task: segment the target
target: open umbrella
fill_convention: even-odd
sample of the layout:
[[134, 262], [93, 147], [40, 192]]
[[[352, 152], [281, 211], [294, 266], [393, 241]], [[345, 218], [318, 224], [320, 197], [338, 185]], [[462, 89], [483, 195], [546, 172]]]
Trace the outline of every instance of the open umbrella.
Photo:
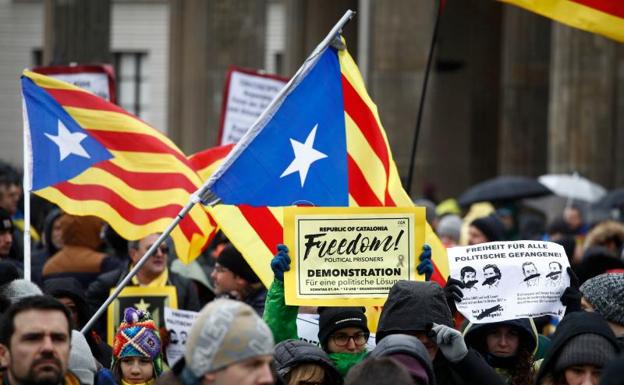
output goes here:
[[542, 196], [552, 194], [550, 190], [533, 178], [518, 176], [500, 176], [474, 185], [467, 190], [459, 197], [458, 202], [461, 206], [467, 206], [473, 203], [483, 201], [496, 202], [514, 200], [525, 198]]
[[575, 173], [573, 174], [551, 174], [543, 175], [538, 178], [539, 182], [546, 186], [557, 195], [570, 199], [579, 200], [592, 203], [597, 201], [606, 195], [606, 189], [594, 182]]
[[612, 209], [617, 208], [624, 207], [624, 188], [619, 188], [613, 190], [609, 192], [602, 198], [599, 201], [595, 202], [594, 207], [598, 208], [607, 209]]

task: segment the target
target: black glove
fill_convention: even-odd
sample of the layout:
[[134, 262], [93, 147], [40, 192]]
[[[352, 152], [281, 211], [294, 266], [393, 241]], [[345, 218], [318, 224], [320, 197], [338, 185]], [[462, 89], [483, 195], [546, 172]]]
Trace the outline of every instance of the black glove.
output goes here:
[[565, 289], [560, 298], [560, 300], [565, 307], [566, 305], [566, 314], [577, 311], [581, 311], [581, 299], [583, 296], [579, 289], [579, 282], [578, 278], [570, 267], [568, 267], [567, 272], [570, 278], [570, 286]]
[[453, 315], [453, 316], [457, 313], [456, 302], [462, 302], [463, 294], [462, 289], [466, 287], [463, 282], [459, 280], [449, 277], [448, 276], [444, 290], [445, 296], [449, 307]]

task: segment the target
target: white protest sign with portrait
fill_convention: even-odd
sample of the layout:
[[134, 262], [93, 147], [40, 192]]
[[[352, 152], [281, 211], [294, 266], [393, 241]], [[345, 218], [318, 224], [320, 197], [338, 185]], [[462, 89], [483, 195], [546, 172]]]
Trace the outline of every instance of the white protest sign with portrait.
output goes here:
[[291, 305], [332, 306], [372, 306], [383, 305], [390, 289], [397, 281], [423, 279], [416, 273], [417, 259], [423, 246], [425, 224], [424, 209], [415, 207], [348, 207], [334, 208], [312, 207], [287, 207], [284, 212], [284, 240], [290, 250], [291, 270], [284, 274], [286, 304]]
[[569, 264], [565, 251], [561, 245], [552, 242], [534, 241], [513, 241], [509, 242], [493, 242], [469, 246], [449, 248], [447, 252], [451, 277], [464, 282], [463, 300], [456, 304], [458, 310], [472, 323], [489, 323], [519, 318], [536, 317], [547, 315], [559, 318], [563, 317], [565, 309], [560, 300], [561, 294], [569, 285], [569, 277], [566, 271]]
[[166, 348], [166, 355], [170, 367], [181, 358], [184, 354], [188, 335], [190, 334], [190, 329], [197, 318], [199, 313], [194, 311], [182, 310], [165, 307], [164, 312], [164, 316], [165, 326], [169, 334], [169, 343]]
[[238, 142], [277, 94], [287, 83], [287, 79], [279, 76], [262, 73], [258, 71], [236, 67], [230, 67], [226, 78], [221, 115], [221, 126], [219, 132], [219, 145], [223, 145]]

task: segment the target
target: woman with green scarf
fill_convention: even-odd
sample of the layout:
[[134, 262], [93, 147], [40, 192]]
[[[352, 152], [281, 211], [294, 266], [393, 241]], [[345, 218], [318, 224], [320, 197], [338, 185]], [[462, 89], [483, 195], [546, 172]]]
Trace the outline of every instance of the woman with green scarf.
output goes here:
[[[367, 326], [367, 320], [362, 307], [331, 307], [331, 308], [318, 308], [319, 318], [319, 331], [318, 335], [321, 346], [336, 366], [343, 378], [350, 368], [364, 359], [367, 353], [366, 346], [370, 333]], [[296, 320], [298, 312], [298, 306], [289, 306], [285, 304], [283, 276], [284, 272], [290, 270], [290, 260], [287, 247], [283, 245], [277, 245], [278, 252], [271, 262], [271, 267], [274, 273], [274, 279], [268, 292], [263, 317], [273, 333], [275, 344], [288, 339], [298, 339]]]

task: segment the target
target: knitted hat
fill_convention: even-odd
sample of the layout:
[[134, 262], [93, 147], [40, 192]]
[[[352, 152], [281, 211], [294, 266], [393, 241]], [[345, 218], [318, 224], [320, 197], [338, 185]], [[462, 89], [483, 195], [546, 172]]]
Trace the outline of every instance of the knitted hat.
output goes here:
[[500, 241], [504, 240], [504, 225], [497, 217], [493, 215], [489, 215], [489, 216], [478, 218], [471, 222], [470, 225], [475, 227], [481, 231], [485, 236], [489, 242]]
[[161, 339], [158, 329], [148, 313], [130, 307], [125, 309], [124, 314], [124, 318], [118, 329], [113, 341], [113, 358], [112, 367], [114, 368], [122, 357], [147, 357], [152, 359], [156, 377], [160, 375], [162, 371]]
[[455, 242], [459, 242], [460, 237], [460, 233], [462, 225], [462, 220], [459, 216], [455, 215], [446, 215], [440, 219], [437, 228], [437, 232], [440, 237], [445, 236], [455, 241]]
[[259, 278], [254, 272], [242, 255], [233, 245], [229, 244], [222, 251], [219, 255], [217, 262], [218, 263], [229, 270], [236, 275], [244, 279], [250, 283], [256, 283], [261, 282]]
[[13, 222], [9, 213], [5, 210], [1, 208], [0, 209], [0, 231], [13, 231]]
[[71, 347], [68, 368], [80, 381], [81, 385], [93, 385], [97, 370], [96, 361], [83, 334], [76, 330], [72, 330]]
[[21, 299], [27, 297], [43, 294], [40, 288], [34, 283], [30, 281], [23, 279], [15, 279], [9, 283], [4, 285], [0, 287], [0, 296], [1, 296], [9, 301], [13, 304], [17, 302]]
[[250, 306], [240, 301], [225, 299], [218, 299], [209, 303], [202, 309], [192, 327], [188, 337], [184, 357], [186, 367], [182, 373], [183, 377], [191, 376], [195, 382], [205, 374], [253, 357], [273, 354], [274, 341], [272, 333], [266, 324]]
[[331, 335], [338, 330], [350, 327], [356, 327], [361, 328], [364, 332], [369, 333], [369, 330], [367, 324], [367, 318], [364, 313], [365, 309], [362, 307], [322, 307], [318, 309], [319, 317], [319, 328], [318, 337], [323, 349], [327, 350], [328, 341]]
[[613, 322], [617, 324], [624, 325], [624, 273], [608, 273], [599, 275], [588, 280], [581, 285], [580, 290], [589, 303], [594, 307], [595, 311], [603, 316], [605, 320]]
[[600, 335], [591, 333], [584, 333], [576, 336], [569, 340], [562, 350], [555, 362], [554, 369], [555, 373], [561, 372], [567, 368], [577, 365], [593, 365], [597, 367], [603, 367], [609, 361], [616, 356], [617, 352], [615, 347], [604, 337]]

